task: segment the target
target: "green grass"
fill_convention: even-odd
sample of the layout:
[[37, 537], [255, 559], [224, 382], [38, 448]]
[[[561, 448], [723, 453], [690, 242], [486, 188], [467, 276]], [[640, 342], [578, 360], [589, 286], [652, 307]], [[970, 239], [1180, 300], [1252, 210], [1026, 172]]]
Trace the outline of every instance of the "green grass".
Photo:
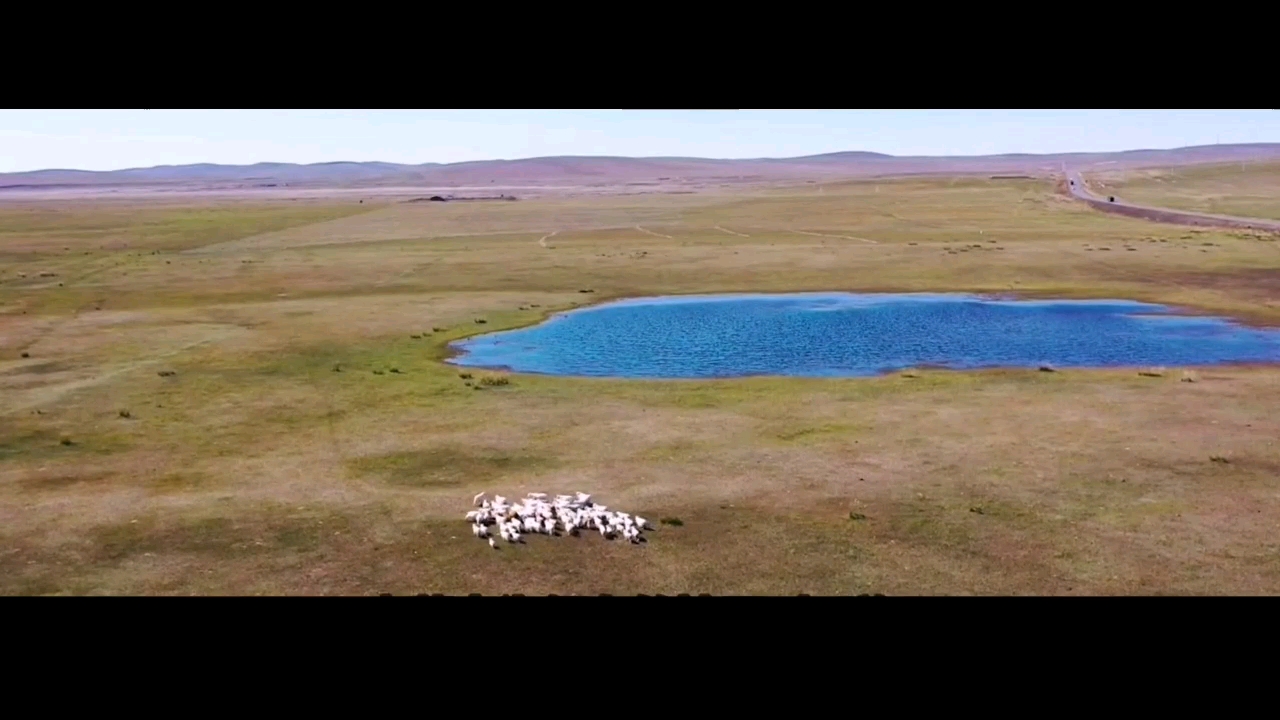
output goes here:
[[74, 431], [56, 429], [33, 422], [20, 424], [13, 422], [0, 424], [0, 460], [26, 460], [42, 458], [51, 460], [81, 458], [90, 463], [96, 457], [127, 451], [131, 445], [127, 436], [120, 432], [89, 427], [78, 428]]
[[[311, 594], [391, 592], [1033, 593], [1274, 592], [1280, 587], [1280, 566], [1274, 560], [1279, 389], [1274, 369], [1203, 369], [1197, 383], [1138, 377], [1135, 371], [916, 371], [914, 376], [657, 381], [566, 378], [466, 370], [444, 363], [454, 339], [538, 323], [556, 311], [627, 296], [744, 291], [861, 290], [1014, 291], [1032, 296], [1129, 297], [1280, 323], [1280, 291], [1270, 280], [1280, 263], [1274, 244], [1233, 233], [1157, 225], [1091, 211], [1034, 182], [915, 179], [667, 197], [548, 198], [489, 206], [298, 207], [235, 206], [122, 208], [45, 208], [6, 226], [7, 263], [0, 276], [0, 508], [10, 520], [0, 531], [0, 591], [15, 594]], [[643, 547], [590, 538], [541, 538], [495, 551], [471, 537], [461, 516], [481, 490], [506, 494], [583, 491], [659, 524]], [[88, 244], [91, 255], [63, 250], [63, 237]], [[64, 287], [36, 277], [51, 269]], [[873, 240], [823, 238], [797, 230]]]
[[358, 474], [376, 476], [390, 484], [411, 487], [458, 487], [470, 483], [485, 482], [506, 474], [546, 469], [555, 465], [554, 459], [542, 456], [509, 452], [490, 448], [446, 447], [390, 453], [380, 456], [356, 458], [348, 461], [349, 467]]
[[781, 441], [791, 443], [820, 442], [832, 438], [853, 436], [866, 427], [848, 423], [823, 423], [825, 424], [790, 426], [779, 431], [776, 436]]
[[377, 206], [356, 204], [318, 205], [242, 203], [229, 206], [181, 207], [140, 207], [135, 203], [109, 203], [89, 201], [68, 205], [43, 204], [32, 206], [0, 209], [0, 248], [12, 253], [32, 252], [55, 255], [77, 251], [128, 250], [137, 253], [156, 251], [173, 252], [340, 218], [375, 210]]

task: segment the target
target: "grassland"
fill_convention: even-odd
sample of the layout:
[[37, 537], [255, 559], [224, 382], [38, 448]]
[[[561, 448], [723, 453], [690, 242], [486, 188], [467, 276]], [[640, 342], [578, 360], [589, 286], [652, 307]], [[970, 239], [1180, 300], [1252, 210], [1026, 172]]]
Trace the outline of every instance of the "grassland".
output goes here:
[[[1280, 242], [1243, 232], [1188, 230], [1092, 212], [1036, 181], [904, 180], [770, 189], [738, 194], [648, 195], [451, 204], [302, 203], [144, 206], [104, 202], [0, 208], [0, 591], [7, 594], [448, 593], [1274, 593], [1280, 590], [1280, 368], [1203, 368], [1194, 384], [1125, 370], [944, 372], [850, 380], [760, 378], [704, 382], [617, 381], [521, 376], [476, 392], [443, 359], [449, 340], [520, 324], [589, 300], [669, 293], [818, 290], [956, 290], [1149, 299], [1280, 325]], [[472, 538], [460, 517], [474, 492], [577, 491], [652, 517], [680, 517], [639, 548], [590, 538], [547, 540], [495, 552]]]
[[1141, 204], [1218, 214], [1261, 218], [1280, 219], [1280, 163], [1267, 162], [1263, 163], [1237, 163], [1121, 173], [1107, 173], [1098, 176], [1111, 191], [1127, 200]]

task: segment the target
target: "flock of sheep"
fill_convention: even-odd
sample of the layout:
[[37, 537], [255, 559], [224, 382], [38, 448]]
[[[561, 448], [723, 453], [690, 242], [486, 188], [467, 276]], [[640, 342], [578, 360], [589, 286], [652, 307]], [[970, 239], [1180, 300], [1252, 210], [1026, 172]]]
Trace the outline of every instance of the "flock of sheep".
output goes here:
[[490, 547], [497, 549], [498, 545], [490, 530], [490, 526], [497, 526], [500, 537], [510, 543], [521, 542], [521, 534], [541, 533], [557, 537], [557, 531], [576, 536], [580, 530], [596, 530], [606, 539], [622, 537], [633, 543], [645, 542], [640, 533], [653, 528], [644, 518], [617, 511], [611, 511], [605, 506], [592, 503], [589, 495], [579, 492], [573, 496], [557, 495], [553, 501], [548, 501], [546, 493], [531, 493], [522, 501], [509, 504], [504, 496], [496, 495], [491, 502], [485, 493], [476, 494], [472, 502], [478, 509], [466, 513], [466, 520], [472, 523], [473, 534], [478, 538], [487, 539]]

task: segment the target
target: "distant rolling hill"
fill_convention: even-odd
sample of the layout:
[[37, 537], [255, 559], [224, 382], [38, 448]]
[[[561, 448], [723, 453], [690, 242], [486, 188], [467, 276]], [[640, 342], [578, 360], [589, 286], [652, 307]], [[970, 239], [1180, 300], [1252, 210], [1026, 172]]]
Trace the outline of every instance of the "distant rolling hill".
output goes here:
[[748, 180], [823, 179], [920, 174], [1014, 173], [1043, 175], [1060, 171], [1063, 164], [1077, 170], [1158, 167], [1242, 161], [1280, 160], [1280, 143], [1199, 146], [1165, 150], [1137, 150], [1109, 153], [1031, 154], [937, 157], [895, 156], [869, 152], [842, 152], [796, 158], [724, 159], [661, 157], [552, 157], [412, 165], [378, 162], [338, 162], [311, 164], [263, 163], [242, 166], [209, 164], [151, 167], [102, 172], [58, 169], [0, 174], [0, 189], [127, 186], [262, 186], [335, 187], [524, 185], [597, 185], [633, 182], [699, 182]]

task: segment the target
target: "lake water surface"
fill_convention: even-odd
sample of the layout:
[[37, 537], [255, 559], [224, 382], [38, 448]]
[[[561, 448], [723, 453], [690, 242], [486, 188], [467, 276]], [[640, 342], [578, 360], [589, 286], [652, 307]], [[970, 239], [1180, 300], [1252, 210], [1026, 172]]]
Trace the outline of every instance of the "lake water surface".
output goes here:
[[452, 344], [460, 354], [448, 361], [457, 365], [553, 375], [633, 378], [708, 378], [765, 375], [790, 376], [868, 376], [910, 367], [937, 366], [955, 369], [994, 367], [1033, 367], [1046, 363], [1059, 367], [1170, 366], [1280, 362], [1280, 329], [1247, 328], [1223, 318], [1191, 316], [1165, 306], [1120, 300], [1085, 301], [1000, 299], [960, 294], [878, 294], [806, 293], [802, 294], [686, 296], [624, 300], [561, 313], [536, 326], [473, 337]]

